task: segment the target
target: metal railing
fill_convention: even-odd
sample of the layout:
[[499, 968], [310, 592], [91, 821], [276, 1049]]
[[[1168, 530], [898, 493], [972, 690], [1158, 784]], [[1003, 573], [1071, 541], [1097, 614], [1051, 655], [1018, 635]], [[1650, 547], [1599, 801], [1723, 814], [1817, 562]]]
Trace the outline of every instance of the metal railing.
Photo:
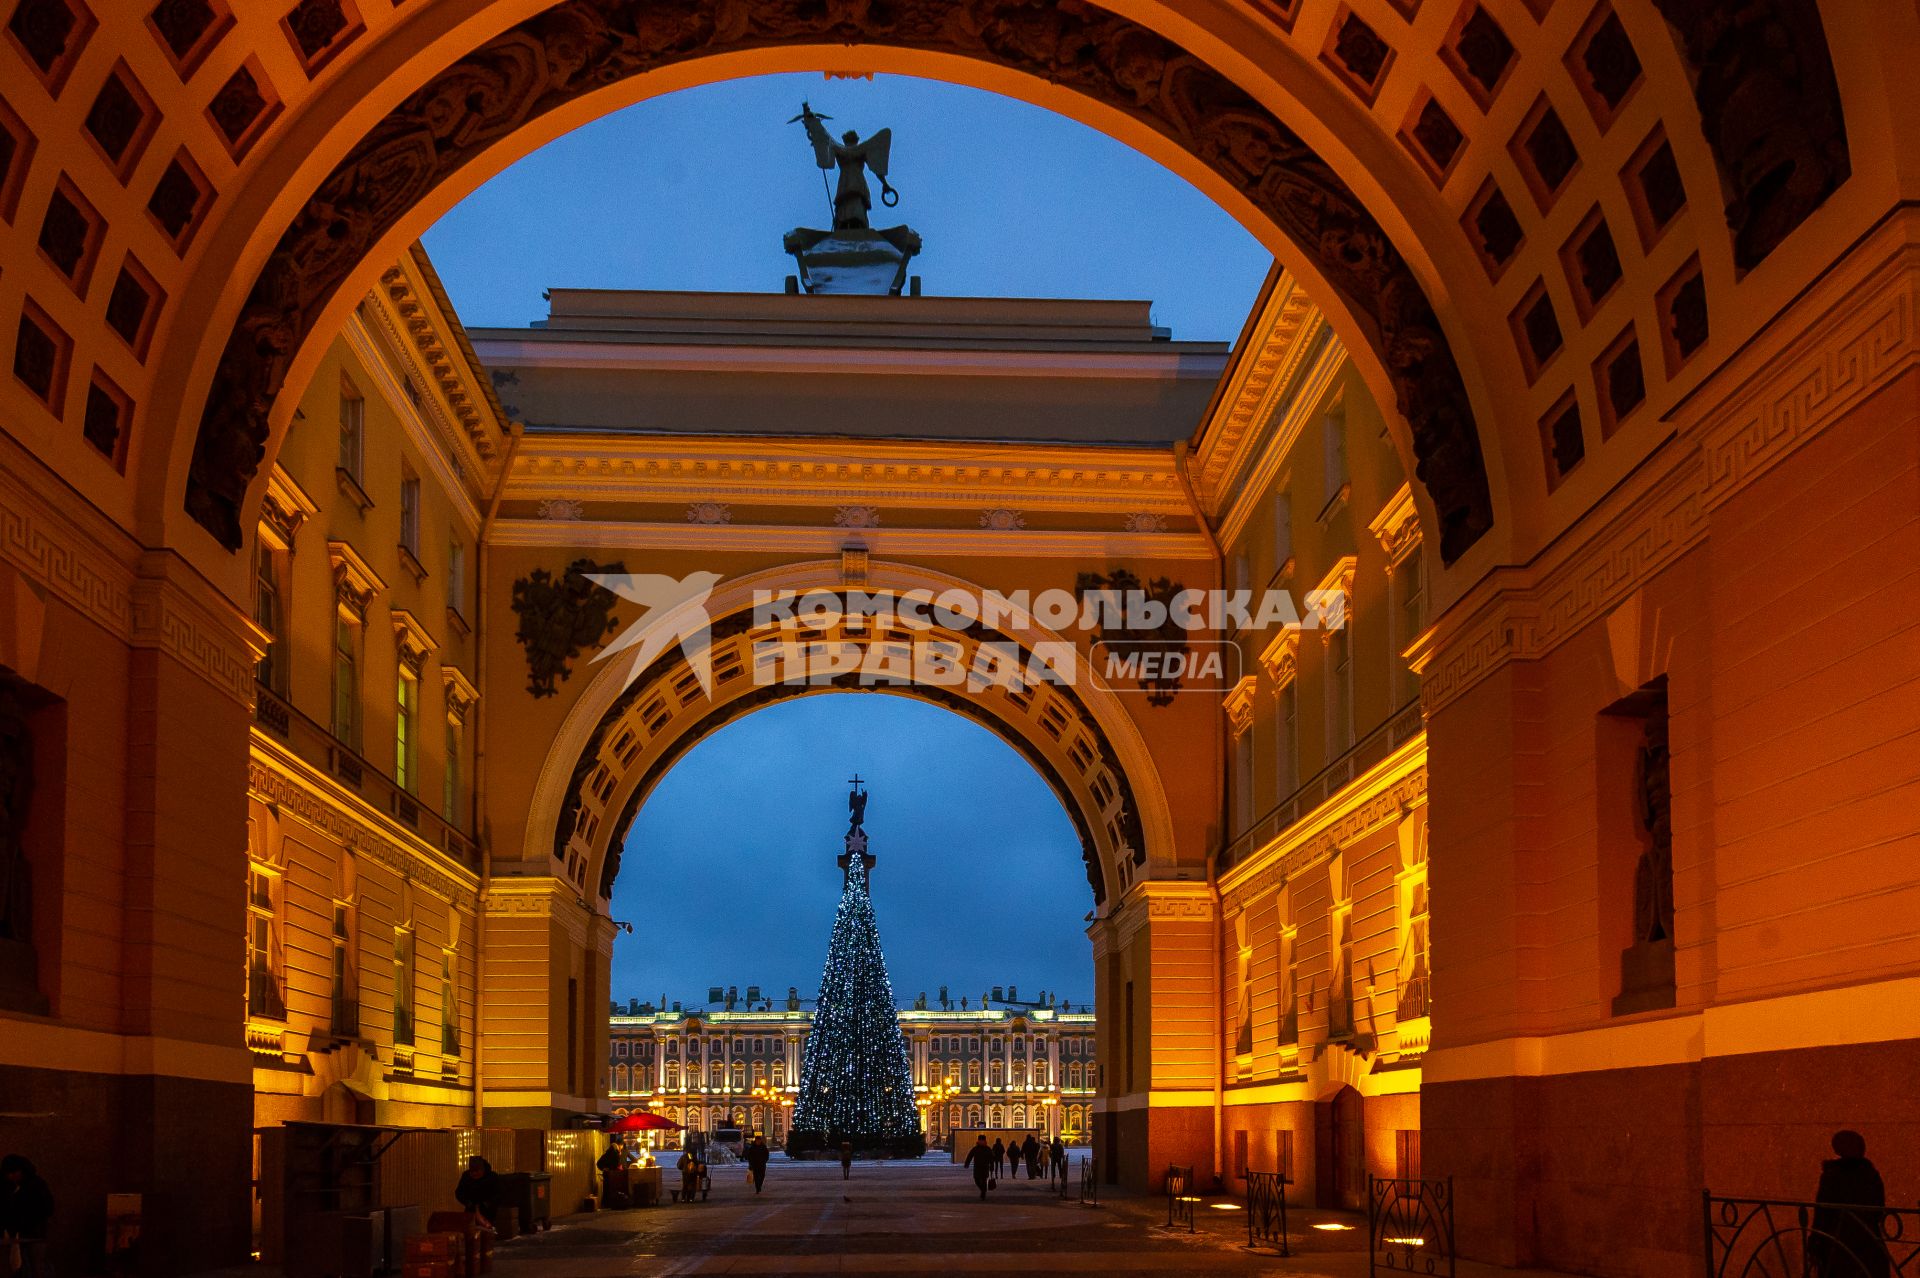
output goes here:
[[1183, 1223], [1190, 1234], [1196, 1231], [1194, 1205], [1198, 1197], [1193, 1194], [1193, 1171], [1191, 1166], [1168, 1165], [1166, 1176], [1166, 1192], [1168, 1208], [1168, 1216], [1165, 1227], [1173, 1230]]
[[1287, 1215], [1286, 1188], [1291, 1182], [1282, 1172], [1249, 1170], [1245, 1174], [1246, 1186], [1246, 1209], [1249, 1249], [1262, 1248], [1277, 1249], [1279, 1256], [1290, 1256]]
[[1096, 1156], [1088, 1153], [1080, 1162], [1081, 1171], [1079, 1197], [1080, 1204], [1084, 1206], [1099, 1206]]
[[1456, 1271], [1453, 1179], [1380, 1178], [1368, 1175], [1369, 1276], [1381, 1271], [1430, 1275], [1445, 1274], [1452, 1278]]
[[1780, 1200], [1721, 1198], [1707, 1192], [1702, 1196], [1708, 1278], [1915, 1278], [1920, 1275], [1920, 1208], [1894, 1208]]

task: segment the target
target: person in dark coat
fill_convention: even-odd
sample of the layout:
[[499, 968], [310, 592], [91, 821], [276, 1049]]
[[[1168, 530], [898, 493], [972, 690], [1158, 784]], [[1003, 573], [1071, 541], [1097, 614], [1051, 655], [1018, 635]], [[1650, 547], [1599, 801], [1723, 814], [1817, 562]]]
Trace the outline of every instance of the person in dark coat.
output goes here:
[[39, 1176], [32, 1162], [23, 1155], [7, 1154], [0, 1162], [0, 1257], [17, 1244], [20, 1260], [15, 1278], [35, 1278], [45, 1271], [43, 1255], [48, 1224], [54, 1210], [53, 1196], [45, 1180]]
[[480, 1216], [491, 1224], [495, 1221], [500, 1193], [500, 1179], [484, 1156], [474, 1155], [469, 1158], [466, 1170], [456, 1183], [455, 1199], [471, 1214]]
[[610, 1142], [607, 1148], [595, 1163], [601, 1175], [602, 1198], [604, 1203], [611, 1193], [611, 1175], [622, 1168], [625, 1162], [624, 1153], [621, 1143], [617, 1139]]
[[985, 1135], [981, 1134], [966, 1156], [963, 1165], [971, 1169], [973, 1179], [979, 1191], [980, 1200], [984, 1201], [993, 1178], [996, 1160], [995, 1149], [987, 1145]]
[[1883, 1182], [1873, 1163], [1866, 1156], [1866, 1142], [1858, 1132], [1843, 1129], [1832, 1136], [1831, 1146], [1837, 1157], [1824, 1161], [1815, 1196], [1816, 1205], [1806, 1247], [1812, 1273], [1824, 1278], [1887, 1278], [1891, 1262], [1882, 1234], [1885, 1198]]
[[1063, 1183], [1067, 1181], [1068, 1172], [1066, 1148], [1063, 1139], [1057, 1135], [1052, 1139], [1050, 1151], [1051, 1165], [1053, 1172]]
[[763, 1137], [757, 1136], [745, 1149], [745, 1160], [748, 1165], [756, 1194], [761, 1192], [765, 1178], [770, 1155], [770, 1150]]
[[850, 1142], [844, 1140], [840, 1146], [839, 1156], [843, 1174], [843, 1180], [849, 1180], [853, 1161], [853, 1148]]
[[1026, 1164], [1029, 1181], [1038, 1179], [1039, 1173], [1038, 1153], [1039, 1145], [1033, 1134], [1029, 1133], [1024, 1142], [1022, 1150]]
[[1005, 1144], [1001, 1138], [996, 1137], [992, 1149], [995, 1172], [996, 1176], [1004, 1174], [1005, 1162]]

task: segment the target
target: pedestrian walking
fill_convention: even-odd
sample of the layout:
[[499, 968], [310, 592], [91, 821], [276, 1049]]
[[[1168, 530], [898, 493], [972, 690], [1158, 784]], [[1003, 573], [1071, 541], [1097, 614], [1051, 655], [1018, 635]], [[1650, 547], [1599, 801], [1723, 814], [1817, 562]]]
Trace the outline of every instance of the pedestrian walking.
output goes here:
[[18, 1278], [37, 1278], [47, 1272], [44, 1254], [48, 1225], [54, 1210], [54, 1200], [47, 1182], [39, 1176], [32, 1162], [22, 1154], [10, 1153], [0, 1160], [0, 1258]]
[[1006, 1149], [1003, 1139], [996, 1136], [992, 1149], [996, 1177], [1005, 1173]]
[[1039, 1144], [1034, 1134], [1029, 1133], [1024, 1142], [1022, 1149], [1027, 1168], [1029, 1180], [1038, 1179], [1039, 1167]]
[[1041, 1174], [1051, 1179], [1051, 1144], [1045, 1140], [1041, 1140], [1038, 1145], [1038, 1168]]
[[1814, 1275], [1825, 1278], [1887, 1278], [1891, 1265], [1882, 1230], [1885, 1198], [1883, 1181], [1873, 1163], [1866, 1156], [1866, 1142], [1859, 1132], [1841, 1129], [1830, 1139], [1835, 1158], [1824, 1161], [1815, 1196], [1815, 1210], [1805, 1249]]
[[968, 1152], [963, 1165], [970, 1169], [981, 1200], [986, 1200], [988, 1190], [994, 1186], [995, 1154], [993, 1148], [987, 1145], [985, 1134], [980, 1134], [976, 1143]]
[[840, 1159], [843, 1175], [843, 1180], [849, 1180], [853, 1161], [853, 1148], [850, 1142], [842, 1141], [840, 1148]]
[[495, 1221], [500, 1193], [500, 1179], [486, 1158], [474, 1154], [468, 1159], [467, 1168], [458, 1179], [455, 1191], [456, 1200], [472, 1215], [485, 1220], [491, 1225]]
[[745, 1151], [745, 1157], [756, 1194], [762, 1191], [770, 1155], [769, 1148], [763, 1136], [756, 1136]]
[[1068, 1160], [1066, 1147], [1062, 1138], [1057, 1134], [1052, 1140], [1051, 1151], [1051, 1161], [1056, 1174], [1064, 1185], [1068, 1178]]

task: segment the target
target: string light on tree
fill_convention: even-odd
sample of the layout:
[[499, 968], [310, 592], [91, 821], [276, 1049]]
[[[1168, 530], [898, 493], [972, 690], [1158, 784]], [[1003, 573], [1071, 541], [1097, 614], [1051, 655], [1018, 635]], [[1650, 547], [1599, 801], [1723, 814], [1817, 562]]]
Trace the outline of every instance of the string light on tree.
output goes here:
[[905, 1039], [901, 1033], [869, 891], [869, 875], [875, 863], [863, 825], [867, 794], [857, 774], [851, 781], [845, 852], [838, 859], [844, 878], [803, 1063], [800, 1087], [788, 1143], [790, 1154], [850, 1142], [856, 1150], [916, 1155], [925, 1149]]

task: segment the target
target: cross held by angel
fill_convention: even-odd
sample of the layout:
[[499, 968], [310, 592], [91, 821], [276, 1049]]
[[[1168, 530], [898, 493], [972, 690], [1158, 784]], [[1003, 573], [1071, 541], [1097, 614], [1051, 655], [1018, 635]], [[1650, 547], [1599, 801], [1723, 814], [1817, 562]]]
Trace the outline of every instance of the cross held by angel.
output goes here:
[[811, 111], [810, 104], [803, 102], [802, 112], [794, 119], [803, 123], [813, 148], [817, 165], [823, 171], [838, 167], [838, 181], [833, 197], [833, 230], [870, 230], [869, 212], [873, 201], [866, 174], [869, 168], [880, 181], [882, 205], [893, 208], [900, 198], [887, 180], [892, 132], [885, 127], [863, 141], [854, 130], [847, 130], [839, 141], [834, 140], [823, 125], [826, 118]]

